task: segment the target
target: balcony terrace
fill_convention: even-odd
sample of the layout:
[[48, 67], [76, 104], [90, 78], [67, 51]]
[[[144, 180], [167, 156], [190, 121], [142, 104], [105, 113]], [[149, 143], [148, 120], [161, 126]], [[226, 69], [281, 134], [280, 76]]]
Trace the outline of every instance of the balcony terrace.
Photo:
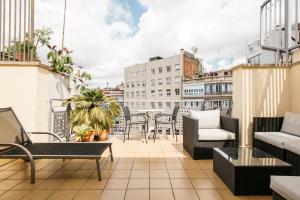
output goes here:
[[108, 159], [109, 152], [105, 152], [101, 160], [102, 180], [98, 182], [96, 172], [94, 160], [49, 160], [45, 159], [36, 161], [37, 180], [34, 185], [30, 184], [30, 168], [29, 163], [19, 160], [1, 160], [0, 175], [1, 180], [0, 185], [1, 194], [0, 199], [61, 199], [66, 200], [70, 199], [95, 200], [152, 199], [173, 200], [171, 199], [208, 200], [271, 200], [271, 196], [234, 196], [213, 171], [212, 160], [193, 160], [183, 148], [181, 136], [178, 143], [171, 137], [157, 140], [154, 144], [150, 139], [148, 144], [142, 143], [138, 137], [132, 138], [123, 143], [121, 136], [113, 136], [108, 140], [113, 143], [114, 163]]

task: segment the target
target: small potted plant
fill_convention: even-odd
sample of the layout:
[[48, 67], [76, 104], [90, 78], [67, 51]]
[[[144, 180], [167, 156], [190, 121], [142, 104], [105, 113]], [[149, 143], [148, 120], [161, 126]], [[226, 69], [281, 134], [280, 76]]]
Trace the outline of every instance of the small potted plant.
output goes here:
[[76, 137], [76, 141], [87, 142], [92, 142], [94, 139], [94, 135], [95, 131], [89, 126], [85, 124], [83, 124], [79, 126], [75, 126], [73, 129], [73, 131], [75, 132], [77, 139]]

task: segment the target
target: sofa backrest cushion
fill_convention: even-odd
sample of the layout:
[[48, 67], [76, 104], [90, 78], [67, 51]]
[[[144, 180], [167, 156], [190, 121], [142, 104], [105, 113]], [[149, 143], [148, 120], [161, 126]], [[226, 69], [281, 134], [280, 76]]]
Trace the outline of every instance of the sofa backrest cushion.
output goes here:
[[198, 119], [198, 128], [201, 129], [216, 129], [220, 128], [220, 110], [211, 110], [209, 111], [191, 111], [191, 117]]
[[285, 113], [283, 124], [281, 129], [281, 133], [282, 132], [298, 136], [300, 136], [300, 114], [292, 113], [289, 112]]

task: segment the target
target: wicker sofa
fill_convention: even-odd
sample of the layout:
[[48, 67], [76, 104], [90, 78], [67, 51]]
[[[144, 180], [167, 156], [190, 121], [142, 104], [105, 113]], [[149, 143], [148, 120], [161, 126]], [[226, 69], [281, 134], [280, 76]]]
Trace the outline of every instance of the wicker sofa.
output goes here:
[[300, 118], [300, 114], [290, 113], [286, 113], [284, 117], [255, 117], [253, 120], [253, 146], [262, 150], [280, 159], [292, 164], [293, 168], [293, 175], [300, 175]]
[[270, 187], [272, 190], [272, 192], [273, 200], [299, 200], [300, 198], [300, 192], [298, 188], [299, 188], [300, 182], [300, 177], [298, 176], [271, 176], [271, 182]]
[[[208, 117], [204, 119], [200, 119], [194, 116], [188, 115], [183, 115], [183, 146], [187, 152], [191, 155], [192, 158], [196, 160], [201, 159], [213, 159], [213, 148], [220, 147], [232, 147], [238, 145], [239, 137], [239, 123], [238, 119], [230, 118], [232, 117], [222, 116], [219, 113], [218, 120], [219, 126], [215, 127], [203, 128], [204, 124], [209, 122], [214, 121]], [[203, 112], [204, 116], [211, 115], [206, 111], [197, 111], [199, 112]]]

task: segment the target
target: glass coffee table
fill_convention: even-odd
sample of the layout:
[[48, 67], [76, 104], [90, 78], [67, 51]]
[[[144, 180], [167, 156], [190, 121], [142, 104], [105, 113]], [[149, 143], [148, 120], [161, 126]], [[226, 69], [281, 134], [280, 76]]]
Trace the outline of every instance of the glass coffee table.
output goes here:
[[270, 182], [270, 175], [292, 175], [292, 169], [291, 165], [260, 150], [255, 148], [250, 148], [246, 147], [234, 148], [226, 147], [224, 148], [214, 148], [213, 157], [213, 170], [229, 188], [233, 193], [235, 195], [271, 195]]

